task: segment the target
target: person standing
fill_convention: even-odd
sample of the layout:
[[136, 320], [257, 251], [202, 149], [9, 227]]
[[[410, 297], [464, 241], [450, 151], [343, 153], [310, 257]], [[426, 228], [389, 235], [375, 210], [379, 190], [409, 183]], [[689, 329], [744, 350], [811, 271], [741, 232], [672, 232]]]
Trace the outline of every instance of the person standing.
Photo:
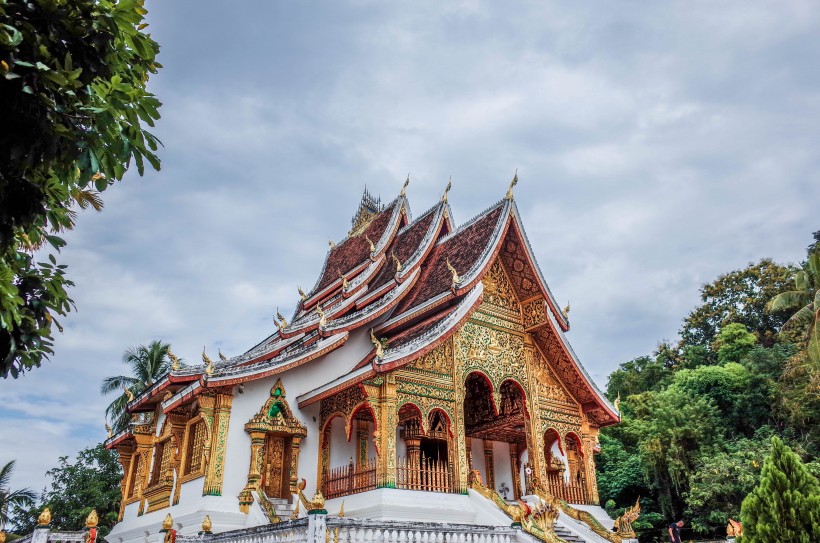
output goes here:
[[679, 520], [679, 521], [669, 524], [668, 529], [671, 543], [681, 543], [680, 529], [684, 526], [684, 520]]

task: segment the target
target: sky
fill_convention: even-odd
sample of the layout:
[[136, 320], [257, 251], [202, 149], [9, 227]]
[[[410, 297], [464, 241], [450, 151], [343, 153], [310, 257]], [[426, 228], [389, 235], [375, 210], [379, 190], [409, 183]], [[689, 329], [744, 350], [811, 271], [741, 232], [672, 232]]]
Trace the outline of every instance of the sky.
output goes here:
[[298, 300], [296, 287], [310, 288], [318, 277], [330, 239], [343, 239], [365, 187], [390, 202], [410, 172], [409, 200], [416, 216], [435, 203], [452, 177], [449, 200], [458, 225], [502, 198], [516, 169], [520, 178], [515, 197], [541, 268], [559, 303], [571, 303], [569, 340], [599, 387], [620, 363], [652, 352], [660, 340], [675, 338], [683, 318], [699, 301], [698, 288], [720, 275], [768, 256], [783, 264], [801, 261], [813, 231], [820, 230], [820, 68], [820, 12], [812, 1], [722, 2], [310, 2], [147, 0], [149, 30], [161, 46], [162, 69], [148, 84], [163, 104], [155, 133], [162, 141], [162, 172], [128, 173], [125, 180], [104, 192], [105, 211], [83, 213], [59, 258], [68, 265], [77, 311], [62, 319], [52, 359], [18, 380], [0, 381], [0, 462], [18, 460], [11, 486], [43, 489], [46, 472], [59, 458], [104, 440], [104, 408], [113, 398], [99, 396], [100, 380], [127, 371], [120, 358], [125, 348], [159, 339], [170, 342], [178, 355], [195, 362], [205, 345], [210, 354], [238, 355], [272, 332], [276, 307], [289, 316]]

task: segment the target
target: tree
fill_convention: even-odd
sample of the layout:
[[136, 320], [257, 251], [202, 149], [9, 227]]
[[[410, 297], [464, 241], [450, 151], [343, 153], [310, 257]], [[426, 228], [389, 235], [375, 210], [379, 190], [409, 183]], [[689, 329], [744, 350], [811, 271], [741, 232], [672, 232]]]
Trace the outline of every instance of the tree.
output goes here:
[[745, 325], [741, 323], [730, 323], [723, 327], [720, 331], [715, 341], [718, 363], [722, 365], [731, 362], [737, 363], [741, 361], [746, 354], [751, 351], [757, 343], [756, 337], [748, 331]]
[[10, 487], [11, 476], [15, 465], [15, 461], [11, 460], [0, 469], [0, 531], [2, 531], [9, 520], [9, 513], [13, 508], [30, 506], [34, 501], [36, 496], [33, 491], [27, 488], [20, 489], [12, 491]]
[[771, 443], [771, 452], [764, 462], [759, 484], [743, 501], [741, 509], [741, 517], [744, 530], [742, 543], [761, 543], [784, 542], [807, 543], [820, 541], [820, 484], [816, 478], [812, 476], [795, 453], [777, 437], [773, 437]]
[[767, 303], [775, 296], [789, 287], [793, 273], [792, 269], [776, 264], [770, 259], [764, 259], [756, 264], [750, 264], [746, 268], [721, 275], [715, 281], [701, 287], [701, 299], [703, 303], [692, 311], [686, 319], [680, 333], [683, 345], [711, 347], [719, 330], [729, 323], [743, 323], [749, 331], [755, 334], [764, 345], [768, 346], [774, 343], [777, 334], [787, 317], [781, 312], [770, 312], [766, 310]]
[[771, 313], [787, 311], [791, 315], [781, 328], [786, 331], [793, 329], [805, 331], [804, 340], [807, 357], [810, 362], [820, 365], [820, 248], [810, 254], [806, 263], [794, 276], [794, 289], [779, 293], [771, 299], [767, 306], [767, 310]]
[[112, 422], [112, 427], [118, 432], [123, 430], [127, 427], [129, 419], [125, 409], [127, 402], [127, 394], [122, 389], [127, 389], [136, 396], [151, 386], [168, 372], [172, 366], [168, 353], [171, 345], [154, 339], [148, 346], [142, 345], [128, 348], [123, 354], [122, 361], [130, 367], [131, 374], [108, 377], [104, 379], [101, 385], [101, 394], [107, 394], [117, 391], [123, 391], [106, 409], [106, 415]]
[[102, 443], [79, 452], [75, 463], [70, 463], [67, 456], [60, 457], [58, 466], [48, 471], [46, 475], [51, 478], [50, 488], [45, 490], [36, 506], [20, 507], [15, 510], [15, 522], [19, 529], [25, 533], [32, 531], [37, 523], [37, 517], [44, 507], [49, 507], [52, 513], [52, 524], [62, 530], [81, 530], [89, 513], [95, 508], [99, 517], [99, 536], [104, 537], [117, 522], [121, 497], [120, 490], [120, 482], [123, 476], [117, 453], [106, 449]]
[[161, 166], [155, 154], [159, 143], [142, 125], [154, 126], [160, 103], [146, 88], [148, 77], [161, 66], [155, 61], [159, 46], [145, 32], [143, 0], [73, 0], [65, 3], [52, 0], [0, 0], [0, 119], [4, 119], [0, 137], [0, 363], [0, 377], [19, 376], [53, 353], [52, 325], [60, 327], [54, 318], [65, 315], [74, 307], [66, 289], [73, 284], [53, 254], [48, 255], [48, 261], [36, 262], [33, 254], [38, 250], [60, 250], [66, 243], [58, 234], [74, 227], [78, 208], [102, 208], [98, 193], [122, 178], [133, 159], [141, 176], [146, 159], [156, 170]]

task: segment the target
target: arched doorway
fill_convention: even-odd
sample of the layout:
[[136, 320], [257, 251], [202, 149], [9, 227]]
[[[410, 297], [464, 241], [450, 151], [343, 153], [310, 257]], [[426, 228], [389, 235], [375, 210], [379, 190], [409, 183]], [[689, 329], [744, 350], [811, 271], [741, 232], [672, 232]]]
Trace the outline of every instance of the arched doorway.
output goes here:
[[470, 470], [478, 470], [481, 474], [486, 486], [495, 490], [508, 499], [517, 499], [521, 494], [521, 455], [526, 448], [526, 434], [525, 430], [528, 418], [525, 393], [520, 384], [512, 379], [504, 381], [495, 395], [492, 385], [487, 377], [479, 372], [471, 372], [465, 380], [464, 415], [468, 461]]
[[400, 451], [397, 447], [397, 487], [402, 489], [442, 492], [453, 492], [453, 474], [449, 443], [452, 434], [450, 420], [446, 413], [440, 409], [433, 409], [425, 420], [416, 404], [408, 403], [399, 408], [400, 437], [404, 444], [404, 456], [399, 455]]

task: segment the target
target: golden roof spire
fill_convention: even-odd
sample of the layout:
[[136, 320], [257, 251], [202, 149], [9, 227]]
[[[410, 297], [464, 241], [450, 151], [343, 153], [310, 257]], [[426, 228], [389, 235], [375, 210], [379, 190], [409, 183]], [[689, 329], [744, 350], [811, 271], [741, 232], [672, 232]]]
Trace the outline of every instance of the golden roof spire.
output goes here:
[[517, 185], [518, 181], [517, 168], [516, 168], [514, 177], [511, 182], [509, 186], [508, 190], [506, 194], [505, 199], [509, 200], [513, 200], [513, 187]]
[[105, 425], [105, 429], [107, 433], [107, 439], [111, 438], [113, 435], [113, 431], [110, 425], [106, 422]]
[[297, 285], [297, 289], [302, 301], [306, 300], [308, 296], [305, 293], [301, 288], [301, 287]]
[[403, 197], [406, 196], [406, 190], [410, 182], [410, 173], [408, 173], [407, 177], [404, 183], [401, 191], [399, 195]]
[[171, 370], [174, 371], [178, 371], [180, 368], [179, 360], [177, 356], [172, 352], [170, 346], [168, 347], [167, 353], [172, 362]]
[[319, 316], [319, 328], [322, 328], [326, 326], [326, 316], [319, 303], [318, 305], [317, 303], [316, 310]]
[[205, 369], [205, 374], [209, 376], [213, 374], [214, 368], [213, 362], [207, 355], [205, 350], [205, 346], [203, 346], [202, 359], [206, 366]]
[[449, 260], [449, 258], [447, 258], [446, 263], [448, 270], [451, 272], [452, 276], [452, 284], [454, 285], [458, 284], [461, 280], [456, 270], [451, 264]]
[[376, 248], [374, 244], [367, 234], [365, 234], [365, 238], [369, 245], [369, 250], [371, 254], [375, 253]]
[[344, 499], [342, 502], [338, 516], [338, 517], [342, 518], [345, 517], [344, 508]]
[[279, 321], [280, 321], [281, 327], [282, 328], [286, 328], [288, 325], [288, 323], [284, 316], [280, 313], [278, 307], [276, 309], [276, 316]]
[[132, 391], [126, 387], [124, 386], [123, 385], [123, 389], [129, 403], [133, 401], [135, 397]]
[[400, 261], [393, 250], [391, 253], [392, 258], [396, 265], [396, 273], [401, 272], [403, 268], [403, 267]]
[[450, 178], [443, 194], [441, 200], [442, 203], [447, 203], [448, 196], [448, 192], [450, 191], [452, 184], [452, 179]]
[[218, 353], [219, 357], [222, 362], [227, 362], [228, 360], [228, 358], [222, 353], [221, 352], [221, 348], [218, 348]]
[[93, 509], [87, 517], [85, 521], [85, 526], [88, 528], [92, 528], [97, 526], [99, 521], [98, 515], [96, 509]]
[[374, 335], [373, 328], [370, 328], [370, 339], [376, 350], [376, 357], [380, 359], [383, 358], [384, 352], [384, 346], [381, 340], [380, 340]]

